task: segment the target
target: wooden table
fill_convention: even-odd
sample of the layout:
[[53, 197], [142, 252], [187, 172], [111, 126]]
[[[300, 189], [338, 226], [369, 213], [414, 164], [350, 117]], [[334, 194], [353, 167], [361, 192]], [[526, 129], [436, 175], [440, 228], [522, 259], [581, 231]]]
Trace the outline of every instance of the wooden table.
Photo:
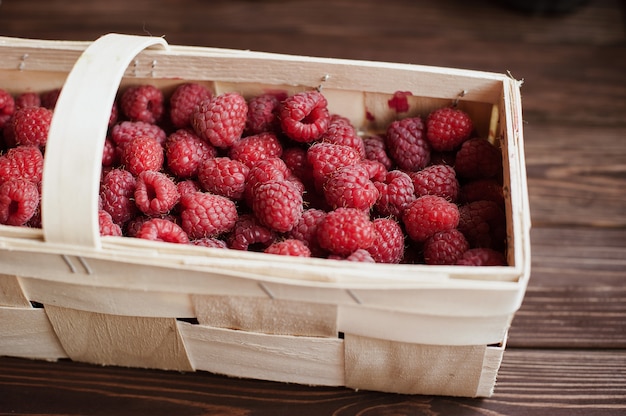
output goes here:
[[317, 0], [245, 1], [158, 0], [61, 2], [45, 0], [4, 0], [0, 6], [0, 35], [48, 39], [92, 40], [106, 32], [164, 35], [171, 44], [213, 46], [308, 55], [414, 63], [511, 73], [522, 80], [527, 163], [532, 222], [532, 275], [526, 298], [514, 321], [494, 397], [482, 400], [359, 392], [341, 388], [317, 388], [260, 381], [231, 379], [202, 372], [191, 374], [103, 367], [67, 362], [51, 363], [0, 357], [0, 414], [90, 414], [115, 415], [126, 414], [174, 415], [254, 414], [369, 415], [380, 414], [531, 415], [626, 415], [626, 131], [626, 41], [623, 3], [616, 0], [594, 0], [572, 13], [558, 16], [519, 13], [492, 1], [440, 0], [436, 2], [357, 0], [325, 2]]

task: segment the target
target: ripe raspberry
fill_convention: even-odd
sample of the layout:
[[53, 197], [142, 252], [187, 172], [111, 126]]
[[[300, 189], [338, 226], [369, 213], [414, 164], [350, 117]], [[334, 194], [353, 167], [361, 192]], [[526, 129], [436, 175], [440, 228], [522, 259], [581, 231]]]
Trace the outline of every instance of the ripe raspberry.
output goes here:
[[189, 179], [187, 180], [181, 181], [177, 183], [177, 190], [181, 197], [186, 194], [189, 193], [197, 192], [202, 191], [201, 186], [198, 182], [194, 180]]
[[411, 117], [400, 120], [394, 121], [388, 126], [386, 134], [386, 147], [391, 158], [397, 164], [400, 169], [407, 171], [417, 171], [427, 166], [430, 160], [430, 146], [425, 138], [423, 121], [418, 117]]
[[137, 85], [128, 87], [122, 94], [120, 100], [121, 109], [124, 115], [132, 121], [139, 121], [154, 124], [161, 120], [164, 110], [164, 99], [162, 91], [153, 85]]
[[298, 189], [290, 182], [286, 180], [271, 180], [258, 185], [254, 192], [254, 197], [252, 203], [252, 210], [261, 223], [278, 232], [288, 232], [296, 225], [303, 212], [303, 202], [302, 195]]
[[357, 131], [351, 123], [349, 119], [336, 115], [332, 115], [326, 132], [321, 136], [320, 140], [330, 143], [348, 146], [354, 148], [361, 158], [365, 158], [365, 146], [362, 138], [358, 136]]
[[114, 125], [111, 130], [111, 138], [118, 147], [123, 148], [128, 143], [138, 137], [145, 136], [153, 137], [159, 144], [164, 145], [167, 137], [165, 131], [157, 125], [139, 121], [123, 121]]
[[153, 218], [143, 223], [136, 236], [138, 238], [140, 238], [155, 241], [160, 241], [172, 243], [188, 244], [189, 240], [188, 236], [180, 226], [170, 220], [161, 218]]
[[32, 92], [25, 92], [18, 95], [15, 99], [15, 105], [16, 109], [27, 107], [41, 107], [41, 100], [39, 94]]
[[157, 171], [161, 170], [164, 162], [164, 148], [159, 144], [155, 138], [148, 136], [139, 136], [124, 146], [122, 152], [122, 161], [126, 168], [133, 174], [137, 176], [142, 172], [148, 170]]
[[167, 213], [178, 203], [180, 196], [176, 185], [172, 179], [162, 173], [148, 170], [140, 173], [137, 178], [134, 196], [137, 207], [145, 214], [149, 216], [159, 216]]
[[41, 182], [43, 173], [43, 165], [44, 159], [41, 150], [36, 146], [20, 146], [9, 149], [5, 154], [0, 156], [0, 183], [5, 182], [11, 179], [26, 179], [36, 184]]
[[234, 200], [238, 200], [242, 198], [244, 193], [247, 178], [250, 170], [245, 164], [227, 157], [218, 157], [205, 160], [199, 169], [198, 174], [198, 179], [203, 189], [211, 193], [224, 196]]
[[444, 198], [433, 195], [426, 195], [418, 198], [409, 205], [404, 211], [402, 215], [402, 219], [408, 236], [415, 241], [420, 242], [424, 241], [437, 232], [456, 228], [459, 223], [459, 209], [455, 204], [448, 201]]
[[272, 254], [289, 256], [304, 257], [311, 257], [311, 252], [307, 245], [303, 242], [299, 240], [295, 239], [287, 239], [279, 241], [273, 243], [264, 250], [265, 253]]
[[369, 160], [377, 161], [383, 164], [388, 171], [393, 167], [393, 161], [390, 159], [386, 149], [385, 139], [381, 136], [377, 135], [369, 136], [363, 138], [365, 152], [365, 158]]
[[304, 211], [296, 224], [290, 232], [290, 237], [300, 240], [307, 244], [307, 245], [311, 251], [312, 256], [321, 257], [324, 251], [319, 245], [317, 234], [317, 230], [320, 223], [326, 215], [326, 212], [322, 210], [313, 208], [309, 208]]
[[168, 170], [175, 176], [180, 179], [191, 178], [197, 176], [200, 168], [205, 160], [217, 157], [217, 149], [196, 135], [192, 130], [184, 129], [179, 129], [169, 135], [165, 143], [165, 156]]
[[369, 178], [369, 173], [360, 163], [339, 168], [329, 176], [324, 186], [324, 195], [329, 205], [334, 209], [340, 207], [349, 207], [364, 210], [369, 210], [377, 200], [379, 195], [377, 188]]
[[269, 132], [265, 132], [243, 138], [232, 146], [229, 151], [229, 157], [244, 164], [250, 168], [257, 162], [264, 159], [273, 158], [280, 158], [282, 154], [282, 146], [274, 133]]
[[504, 197], [503, 186], [498, 180], [491, 178], [487, 179], [482, 179], [469, 181], [462, 186], [460, 191], [461, 199], [464, 203], [467, 203], [482, 200], [490, 200], [496, 202], [499, 206], [503, 208], [505, 203]]
[[113, 126], [117, 123], [119, 116], [119, 112], [118, 105], [116, 101], [112, 104], [111, 112], [109, 118], [108, 127], [112, 127]]
[[456, 264], [458, 265], [473, 266], [506, 266], [507, 264], [503, 253], [489, 248], [474, 248], [466, 251], [458, 260]]
[[356, 250], [345, 258], [346, 261], [360, 262], [367, 263], [375, 263], [375, 261], [371, 254], [366, 250], [361, 248]]
[[444, 231], [436, 232], [424, 242], [424, 259], [427, 265], [452, 265], [456, 264], [458, 259], [469, 249], [469, 244], [463, 234], [456, 229], [452, 229]]
[[375, 262], [382, 263], [397, 264], [403, 259], [405, 250], [404, 235], [402, 228], [395, 220], [388, 218], [378, 218], [373, 221], [375, 232], [374, 239], [372, 245], [367, 250], [371, 255]]
[[205, 247], [210, 248], [217, 248], [224, 249], [228, 248], [227, 243], [223, 240], [217, 238], [211, 237], [207, 237], [205, 238], [197, 239], [190, 242], [193, 245]]
[[102, 203], [102, 209], [110, 214], [114, 222], [121, 225], [125, 223], [136, 216], [137, 210], [134, 199], [136, 183], [136, 179], [129, 171], [122, 169], [111, 169], [104, 177], [101, 183], [100, 199]]
[[465, 236], [470, 244], [471, 248], [475, 248], [479, 247], [499, 250], [503, 249], [506, 241], [506, 220], [505, 213], [496, 202], [484, 200], [467, 203], [459, 207], [460, 218], [458, 228]]
[[23, 226], [31, 219], [37, 210], [40, 201], [38, 188], [37, 185], [25, 179], [12, 179], [5, 182], [0, 185], [0, 224], [16, 226]]
[[375, 207], [378, 213], [383, 216], [392, 216], [396, 218], [400, 218], [404, 209], [416, 199], [413, 183], [409, 175], [399, 170], [394, 170], [387, 173], [383, 182], [375, 182], [375, 185], [379, 192], [379, 197], [376, 202]]
[[339, 208], [328, 213], [318, 226], [318, 240], [321, 247], [327, 250], [332, 254], [343, 256], [347, 256], [360, 248], [366, 249], [371, 246], [375, 237], [375, 228], [367, 213], [361, 210], [353, 208]]
[[363, 159], [358, 164], [363, 167], [368, 171], [370, 179], [375, 182], [384, 182], [388, 172], [384, 165], [380, 162], [371, 160]]
[[122, 236], [122, 231], [120, 226], [113, 221], [111, 215], [107, 212], [103, 210], [99, 210], [98, 212], [99, 228], [99, 232], [101, 236]]
[[15, 110], [15, 101], [12, 95], [5, 90], [0, 88], [0, 131], [3, 129], [11, 117]]
[[456, 154], [456, 149], [455, 151], [439, 152], [435, 151], [431, 151], [430, 165], [445, 165], [454, 166], [455, 162]]
[[[272, 93], [266, 93], [251, 98], [248, 103], [248, 111], [246, 125], [246, 131], [252, 135], [264, 132], [270, 132], [279, 129], [278, 111], [280, 107], [281, 97]], [[281, 98], [283, 99], [287, 97], [286, 96]]]
[[473, 138], [464, 142], [457, 153], [455, 163], [455, 169], [458, 176], [467, 179], [482, 179], [495, 177], [502, 172], [502, 156], [499, 149], [486, 140], [479, 138]]
[[244, 194], [244, 198], [248, 205], [252, 205], [255, 190], [258, 185], [271, 180], [285, 180], [292, 175], [284, 161], [279, 158], [268, 158], [260, 161], [253, 165], [248, 174]]
[[12, 118], [11, 125], [16, 145], [28, 145], [44, 147], [47, 141], [49, 128], [52, 118], [52, 111], [43, 107], [25, 107], [16, 110]]
[[313, 176], [312, 169], [307, 159], [307, 150], [300, 147], [291, 147], [284, 149], [281, 157], [287, 167], [292, 174], [300, 179], [300, 180], [307, 188], [313, 184]]
[[56, 88], [51, 90], [46, 91], [40, 94], [41, 101], [41, 105], [46, 108], [50, 109], [54, 109], [60, 93], [62, 88]]
[[463, 142], [469, 138], [473, 130], [473, 124], [471, 119], [468, 114], [459, 109], [448, 107], [444, 107], [435, 110], [430, 113], [427, 118], [426, 123], [427, 138], [433, 150], [438, 151], [449, 151], [457, 149]]
[[119, 161], [120, 151], [112, 140], [108, 136], [105, 140], [104, 149], [103, 147], [102, 166], [105, 167], [110, 167], [116, 165]]
[[196, 106], [203, 100], [212, 98], [212, 93], [207, 87], [201, 84], [192, 82], [188, 82], [177, 86], [170, 98], [170, 119], [174, 127], [179, 129], [187, 127], [191, 125], [191, 117]]
[[361, 160], [360, 155], [351, 147], [322, 142], [318, 142], [309, 147], [307, 154], [307, 160], [312, 169], [314, 182], [316, 189], [322, 190], [325, 182], [328, 177], [339, 168], [355, 164]]
[[238, 141], [241, 137], [244, 130], [247, 117], [247, 104], [244, 97], [237, 93], [232, 92], [219, 95], [210, 99], [204, 100], [197, 106], [192, 115], [191, 123], [194, 129], [199, 136], [218, 148], [228, 148]]
[[295, 94], [287, 98], [282, 102], [279, 110], [279, 114], [282, 130], [288, 137], [295, 141], [305, 143], [309, 143], [320, 138], [328, 128], [330, 117], [327, 106], [327, 100], [322, 94], [316, 91], [307, 91]]
[[180, 200], [182, 208], [180, 216], [182, 221], [182, 227], [191, 239], [195, 239], [207, 237], [214, 237], [231, 231], [237, 220], [238, 215], [235, 203], [228, 198], [218, 195], [214, 195], [201, 192], [184, 194]]
[[431, 195], [435, 195], [440, 196], [452, 202], [457, 202], [459, 191], [459, 183], [456, 177], [456, 173], [453, 167], [446, 165], [430, 165], [419, 171], [410, 173], [409, 176], [411, 177], [415, 190], [416, 196]]
[[251, 214], [242, 214], [237, 220], [232, 232], [229, 236], [227, 241], [229, 248], [244, 251], [256, 251], [259, 246], [262, 250], [271, 244], [275, 240], [276, 236], [274, 232], [267, 227], [263, 226], [255, 216]]

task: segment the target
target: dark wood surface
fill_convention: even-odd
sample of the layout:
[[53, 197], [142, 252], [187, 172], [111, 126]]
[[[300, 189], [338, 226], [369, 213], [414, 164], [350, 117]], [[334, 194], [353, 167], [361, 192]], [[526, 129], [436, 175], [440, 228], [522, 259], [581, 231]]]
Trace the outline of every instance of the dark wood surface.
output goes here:
[[107, 32], [164, 35], [171, 44], [225, 47], [307, 55], [414, 63], [511, 73], [522, 80], [528, 177], [532, 222], [532, 276], [525, 300], [513, 322], [494, 397], [482, 400], [359, 392], [341, 388], [317, 388], [259, 381], [231, 379], [202, 372], [191, 374], [103, 367], [67, 362], [52, 363], [0, 357], [0, 415], [115, 415], [126, 414], [175, 415], [377, 415], [626, 415], [626, 40], [623, 2], [615, 0], [589, 1], [571, 13], [557, 16], [514, 11], [495, 1], [342, 0], [338, 1], [292, 0], [257, 1], [145, 0], [68, 1], [46, 0], [4, 0], [0, 5], [0, 35], [48, 39], [92, 40]]

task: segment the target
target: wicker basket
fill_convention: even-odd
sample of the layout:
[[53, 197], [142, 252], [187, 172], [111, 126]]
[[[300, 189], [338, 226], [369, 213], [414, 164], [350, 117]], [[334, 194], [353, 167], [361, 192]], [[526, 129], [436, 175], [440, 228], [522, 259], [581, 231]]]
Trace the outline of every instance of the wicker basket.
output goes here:
[[[491, 395], [504, 351], [507, 331], [526, 290], [530, 267], [529, 212], [524, 162], [519, 82], [505, 75], [435, 67], [293, 56], [244, 51], [167, 45], [162, 38], [109, 34], [92, 43], [0, 38], [0, 87], [12, 92], [41, 91], [62, 86], [47, 144], [42, 191], [42, 230], [0, 225], [0, 355], [52, 360], [63, 358], [96, 364], [191, 371], [202, 370], [231, 376], [402, 393], [477, 397]], [[350, 118], [357, 127], [372, 129], [389, 122], [395, 115], [386, 103], [395, 91], [411, 91], [409, 113], [420, 114], [455, 100], [472, 116], [480, 133], [500, 142], [503, 153], [506, 206], [508, 267], [487, 267], [364, 264], [311, 258], [307, 259], [171, 244], [121, 237], [100, 237], [96, 216], [102, 153], [110, 109], [120, 86], [148, 82], [170, 91], [185, 79], [207, 84], [217, 93], [236, 90], [247, 96], [278, 88], [293, 92], [321, 87], [333, 111]]]

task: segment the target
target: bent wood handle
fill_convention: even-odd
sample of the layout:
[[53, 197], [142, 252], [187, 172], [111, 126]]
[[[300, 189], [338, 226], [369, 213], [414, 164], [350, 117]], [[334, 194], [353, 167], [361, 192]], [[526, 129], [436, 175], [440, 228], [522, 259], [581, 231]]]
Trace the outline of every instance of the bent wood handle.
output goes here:
[[41, 206], [43, 234], [46, 242], [100, 248], [101, 244], [97, 211], [102, 157], [110, 113], [122, 78], [129, 64], [143, 50], [152, 46], [169, 47], [163, 38], [116, 34], [107, 34], [93, 42], [80, 56], [68, 76], [57, 101], [49, 132], [44, 163]]

